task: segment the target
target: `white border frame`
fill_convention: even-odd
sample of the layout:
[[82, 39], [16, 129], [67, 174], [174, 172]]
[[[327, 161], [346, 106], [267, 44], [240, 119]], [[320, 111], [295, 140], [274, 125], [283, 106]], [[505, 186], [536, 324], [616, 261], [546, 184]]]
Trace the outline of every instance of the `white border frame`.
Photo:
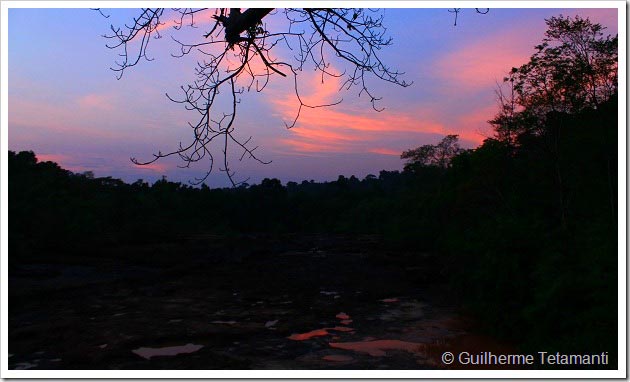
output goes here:
[[[627, 258], [627, 189], [626, 72], [626, 1], [482, 1], [473, 3], [476, 7], [501, 8], [616, 8], [618, 17], [619, 45], [619, 101], [618, 172], [618, 332], [620, 340], [618, 346], [619, 370], [311, 370], [8, 370], [8, 295], [7, 291], [8, 265], [8, 185], [7, 162], [8, 154], [8, 9], [13, 8], [95, 8], [100, 6], [124, 8], [135, 8], [145, 6], [151, 1], [60, 1], [56, 2], [42, 1], [19, 1], [9, 0], [0, 2], [1, 76], [0, 148], [0, 271], [1, 325], [0, 340], [0, 375], [4, 378], [226, 378], [272, 378], [277, 379], [294, 378], [360, 378], [364, 379], [421, 378], [627, 378], [626, 330], [627, 318]], [[471, 1], [393, 1], [380, 3], [390, 8], [470, 8]], [[373, 6], [374, 2], [362, 1], [309, 1], [299, 3], [318, 7]], [[217, 1], [211, 3], [216, 6], [260, 7], [261, 1]], [[159, 1], [160, 5], [180, 7], [196, 7], [199, 1]], [[297, 1], [267, 1], [265, 5], [272, 4], [276, 7], [295, 7]]]

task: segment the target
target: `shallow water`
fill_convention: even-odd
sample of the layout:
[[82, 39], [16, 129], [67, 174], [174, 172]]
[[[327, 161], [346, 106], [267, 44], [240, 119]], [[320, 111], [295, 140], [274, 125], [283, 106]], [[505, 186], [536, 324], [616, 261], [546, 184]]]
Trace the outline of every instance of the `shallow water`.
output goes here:
[[143, 347], [136, 349], [132, 350], [133, 353], [138, 355], [143, 358], [148, 359], [159, 356], [175, 356], [179, 354], [186, 354], [195, 352], [199, 350], [205, 346], [199, 345], [188, 343], [189, 344], [178, 346], [165, 347], [159, 348], [153, 348]]
[[382, 340], [377, 340], [357, 342], [332, 342], [328, 344], [333, 348], [355, 351], [356, 352], [366, 353], [374, 357], [381, 357], [386, 355], [386, 351], [395, 350], [400, 350], [412, 353], [420, 353], [424, 346], [424, 344], [391, 339], [386, 339]]
[[25, 370], [34, 368], [38, 366], [38, 363], [36, 362], [30, 363], [32, 362], [20, 362], [22, 363], [17, 363], [14, 367], [14, 369], [19, 370]]
[[326, 336], [330, 334], [326, 328], [322, 328], [324, 329], [318, 329], [314, 330], [304, 333], [297, 333], [293, 334], [287, 338], [291, 340], [298, 341], [303, 341], [311, 339], [315, 337], [317, 337]]
[[217, 320], [209, 322], [213, 324], [226, 325], [234, 325], [238, 322], [232, 320], [228, 321]]

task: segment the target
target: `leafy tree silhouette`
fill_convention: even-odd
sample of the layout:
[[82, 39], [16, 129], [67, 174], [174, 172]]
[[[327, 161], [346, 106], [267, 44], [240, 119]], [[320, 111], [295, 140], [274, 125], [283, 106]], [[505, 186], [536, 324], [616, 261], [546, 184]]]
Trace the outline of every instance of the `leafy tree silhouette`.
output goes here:
[[518, 136], [528, 133], [536, 135], [542, 134], [547, 116], [552, 112], [575, 113], [587, 108], [595, 108], [617, 92], [618, 37], [604, 36], [605, 27], [578, 16], [573, 18], [560, 16], [545, 20], [548, 27], [543, 42], [535, 47], [536, 51], [531, 57], [529, 62], [517, 68], [512, 68], [504, 82], [509, 84], [510, 93], [506, 95], [499, 89], [498, 96], [501, 107], [500, 113], [490, 122], [495, 128], [499, 139], [515, 144]]
[[500, 91], [498, 92], [501, 109], [497, 116], [489, 122], [494, 126], [497, 138], [513, 148], [533, 136], [543, 137], [543, 144], [542, 148], [548, 156], [550, 164], [554, 171], [556, 193], [562, 227], [567, 228], [568, 202], [566, 192], [565, 173], [560, 156], [560, 151], [564, 122], [569, 114], [575, 114], [587, 109], [594, 109], [617, 93], [618, 37], [604, 36], [604, 27], [579, 16], [572, 18], [560, 15], [546, 20], [548, 28], [542, 43], [535, 47], [536, 51], [531, 57], [529, 62], [517, 68], [513, 68], [504, 80], [510, 87], [510, 93], [507, 97]]
[[405, 171], [412, 171], [420, 167], [437, 167], [445, 169], [449, 167], [453, 158], [465, 151], [459, 146], [458, 139], [458, 135], [446, 135], [437, 145], [423, 145], [415, 149], [404, 151], [401, 155], [401, 159], [407, 159], [405, 166]]

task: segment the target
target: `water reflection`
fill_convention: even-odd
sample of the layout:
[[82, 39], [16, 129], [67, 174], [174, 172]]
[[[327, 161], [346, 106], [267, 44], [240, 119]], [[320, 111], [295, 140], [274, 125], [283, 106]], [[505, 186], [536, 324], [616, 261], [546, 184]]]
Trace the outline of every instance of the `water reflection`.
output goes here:
[[318, 329], [310, 331], [310, 332], [294, 334], [293, 334], [287, 338], [289, 339], [299, 341], [309, 340], [310, 339], [315, 337], [326, 336], [330, 334], [327, 329], [328, 328], [324, 328], [322, 329]]
[[[349, 332], [354, 332], [354, 328], [337, 326], [330, 328], [325, 328], [313, 330], [305, 333], [301, 333], [293, 334], [287, 338], [292, 340], [301, 341], [308, 340], [315, 337], [318, 337], [330, 335], [332, 334], [328, 331]], [[334, 337], [337, 338], [339, 337]]]
[[346, 326], [336, 326], [336, 327], [329, 329], [332, 330], [343, 332], [350, 332], [354, 331], [354, 329]]
[[14, 368], [16, 370], [25, 370], [34, 368], [38, 366], [38, 365], [36, 361], [32, 362], [34, 363], [26, 362], [17, 363]]
[[352, 342], [332, 342], [328, 344], [334, 348], [355, 351], [369, 354], [371, 356], [380, 357], [386, 355], [386, 350], [400, 350], [412, 353], [419, 353], [424, 349], [424, 344], [420, 343], [409, 342], [398, 340], [376, 340], [374, 341]]
[[[315, 337], [320, 337], [330, 335], [332, 334], [328, 331], [347, 332], [354, 333], [355, 329], [347, 326], [337, 326], [333, 327], [329, 327], [320, 329], [313, 330], [305, 333], [295, 333], [286, 338], [293, 340], [300, 341], [308, 340]], [[343, 312], [339, 312], [335, 317], [340, 320], [340, 324], [347, 325], [352, 322], [349, 315]]]
[[234, 325], [238, 322], [234, 321], [228, 321], [214, 320], [216, 321], [211, 321], [212, 324], [217, 324], [230, 325]]
[[153, 357], [160, 356], [175, 356], [179, 354], [183, 354], [192, 353], [197, 351], [204, 347], [203, 345], [199, 345], [188, 343], [188, 344], [179, 346], [175, 346], [159, 348], [153, 348], [143, 347], [136, 349], [132, 350], [133, 353], [138, 355], [148, 360]]

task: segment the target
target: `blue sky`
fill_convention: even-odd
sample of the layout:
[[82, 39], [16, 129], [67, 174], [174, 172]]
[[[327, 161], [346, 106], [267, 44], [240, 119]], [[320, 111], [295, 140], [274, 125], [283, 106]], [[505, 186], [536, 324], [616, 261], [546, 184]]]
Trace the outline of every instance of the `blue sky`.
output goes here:
[[[492, 133], [486, 122], [497, 111], [494, 90], [509, 68], [525, 63], [545, 34], [545, 18], [561, 14], [586, 17], [607, 27], [607, 33], [617, 34], [617, 9], [491, 9], [487, 15], [475, 14], [473, 10], [461, 10], [457, 27], [453, 26], [454, 15], [446, 9], [386, 9], [384, 21], [394, 44], [382, 51], [382, 58], [392, 67], [405, 72], [404, 79], [415, 83], [407, 89], [381, 82], [372, 82], [375, 93], [383, 98], [380, 104], [385, 110], [379, 113], [372, 110], [366, 97], [357, 97], [358, 89], [339, 93], [339, 83], [332, 78], [321, 84], [313, 71], [305, 70], [298, 77], [304, 96], [310, 100], [328, 102], [343, 98], [343, 103], [330, 108], [304, 111], [293, 130], [284, 128], [295, 114], [298, 104], [292, 92], [292, 81], [277, 76], [263, 93], [251, 92], [243, 95], [237, 122], [237, 135], [246, 138], [252, 135], [262, 159], [273, 161], [267, 166], [254, 161], [231, 161], [237, 179], [249, 178], [254, 183], [266, 177], [277, 177], [283, 181], [332, 180], [339, 175], [363, 177], [380, 171], [401, 169], [403, 164], [398, 155], [404, 150], [439, 141], [445, 134], [459, 134], [464, 147], [474, 147]], [[131, 182], [141, 178], [152, 182], [165, 174], [169, 180], [186, 182], [205, 173], [204, 164], [188, 169], [180, 169], [181, 162], [169, 158], [146, 167], [134, 166], [128, 158], [149, 159], [154, 152], [171, 150], [189, 138], [190, 132], [185, 123], [194, 117], [181, 106], [168, 100], [165, 93], [178, 96], [179, 86], [192, 81], [195, 57], [179, 59], [170, 56], [178, 48], [168, 37], [172, 30], [164, 29], [164, 38], [151, 42], [150, 54], [156, 60], [142, 63], [127, 71], [120, 81], [110, 69], [120, 52], [105, 48], [106, 40], [101, 36], [109, 31], [109, 25], [127, 22], [138, 12], [132, 9], [104, 10], [112, 16], [108, 19], [89, 9], [9, 9], [8, 40], [9, 150], [33, 150], [42, 160], [52, 160], [73, 171], [92, 171], [98, 176], [111, 176]], [[210, 23], [200, 23], [199, 28], [179, 31], [181, 38], [198, 39]], [[211, 187], [227, 186], [228, 182], [223, 174], [216, 172], [206, 182]], [[282, 13], [265, 18], [269, 29], [282, 25]], [[291, 57], [285, 49], [278, 49], [277, 55]], [[335, 62], [334, 67], [341, 71], [344, 66]]]

